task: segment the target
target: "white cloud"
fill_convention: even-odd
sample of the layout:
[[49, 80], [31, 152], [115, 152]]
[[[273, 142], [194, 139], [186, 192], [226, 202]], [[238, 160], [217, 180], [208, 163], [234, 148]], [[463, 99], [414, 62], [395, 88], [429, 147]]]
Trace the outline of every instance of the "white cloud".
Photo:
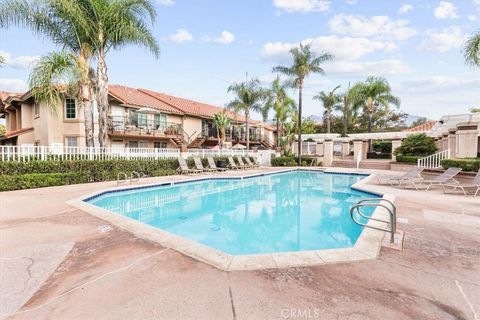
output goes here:
[[459, 48], [462, 46], [466, 38], [462, 30], [459, 26], [451, 26], [441, 30], [428, 29], [426, 33], [427, 37], [428, 38], [424, 39], [418, 49], [421, 51], [433, 51], [443, 53], [449, 50]]
[[157, 1], [160, 5], [167, 6], [173, 6], [175, 4], [175, 0], [157, 0]]
[[346, 3], [350, 5], [353, 5], [357, 3], [357, 0], [346, 0]]
[[[358, 59], [365, 55], [379, 50], [385, 52], [391, 52], [396, 50], [397, 48], [395, 44], [391, 42], [385, 42], [372, 40], [365, 38], [341, 37], [332, 35], [330, 36], [322, 36], [311, 39], [306, 39], [301, 42], [304, 44], [310, 44], [314, 53], [317, 54], [328, 52], [334, 55], [336, 60], [340, 60], [344, 59], [349, 60], [353, 60]], [[272, 60], [283, 62], [289, 58], [289, 51], [292, 47], [296, 46], [300, 43], [276, 42], [269, 42], [264, 45], [261, 51], [262, 57]]]
[[5, 65], [9, 66], [15, 69], [24, 69], [24, 70], [28, 69], [36, 62], [41, 58], [38, 56], [20, 56], [14, 57], [11, 53], [1, 50], [0, 51], [0, 56], [2, 56], [5, 60]]
[[422, 78], [420, 79], [407, 81], [402, 83], [402, 85], [406, 90], [415, 91], [428, 91], [441, 89], [452, 88], [474, 89], [479, 87], [480, 83], [480, 79], [476, 79], [463, 76], [433, 76], [431, 77]]
[[26, 84], [23, 80], [19, 79], [8, 79], [2, 78], [4, 79], [0, 79], [0, 90], [5, 91], [21, 92], [26, 90], [27, 89], [27, 85]]
[[368, 61], [338, 61], [328, 65], [325, 65], [325, 71], [327, 74], [348, 76], [351, 77], [366, 77], [372, 75], [388, 76], [409, 73], [414, 70], [403, 61], [398, 59], [384, 59], [386, 60]]
[[458, 11], [457, 13], [457, 8], [450, 2], [445, 1], [441, 1], [434, 11], [434, 16], [438, 19], [454, 19], [459, 18]]
[[225, 30], [221, 32], [220, 36], [216, 37], [212, 37], [206, 36], [204, 39], [204, 41], [209, 42], [214, 42], [218, 43], [227, 44], [231, 43], [235, 41], [235, 35], [232, 33], [228, 31]]
[[192, 41], [194, 36], [185, 29], [177, 29], [175, 33], [168, 36], [168, 37], [171, 41], [180, 43], [185, 42]]
[[470, 21], [475, 21], [479, 18], [475, 15], [468, 15], [469, 22]]
[[399, 9], [399, 14], [406, 14], [412, 11], [413, 10], [413, 6], [409, 4], [402, 4], [400, 8]]
[[330, 10], [330, 1], [324, 0], [273, 0], [274, 6], [282, 10], [289, 12], [301, 12], [320, 11], [322, 12]]
[[371, 37], [379, 39], [384, 38], [393, 41], [400, 41], [408, 39], [416, 35], [417, 32], [414, 28], [410, 27], [410, 22], [407, 20], [393, 20], [386, 16], [374, 16], [370, 18], [360, 15], [353, 15], [339, 14], [330, 19], [329, 25], [332, 32], [345, 35], [363, 37]]

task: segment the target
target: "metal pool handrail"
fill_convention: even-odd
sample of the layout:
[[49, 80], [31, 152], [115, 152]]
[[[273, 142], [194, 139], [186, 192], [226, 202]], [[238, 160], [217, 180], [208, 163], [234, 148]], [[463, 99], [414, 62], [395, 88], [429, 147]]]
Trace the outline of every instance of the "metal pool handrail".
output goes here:
[[[396, 207], [393, 202], [386, 199], [380, 198], [370, 198], [358, 201], [350, 210], [350, 215], [353, 222], [361, 226], [390, 233], [390, 242], [393, 243], [394, 241], [394, 236], [396, 232]], [[360, 208], [364, 207], [381, 207], [385, 208], [388, 212], [390, 217], [389, 221], [373, 218], [368, 216], [361, 212]], [[366, 224], [360, 222], [356, 220], [354, 214], [356, 209], [357, 214], [364, 218], [368, 220], [372, 220], [381, 222], [387, 224], [389, 228], [384, 228], [376, 227]], [[385, 204], [379, 202], [381, 202], [387, 203]]]

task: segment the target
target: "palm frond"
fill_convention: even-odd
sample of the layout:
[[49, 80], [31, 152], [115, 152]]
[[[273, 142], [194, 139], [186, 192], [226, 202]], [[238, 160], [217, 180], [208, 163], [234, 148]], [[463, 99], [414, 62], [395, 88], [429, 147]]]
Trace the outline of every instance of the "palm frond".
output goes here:
[[464, 55], [466, 64], [473, 66], [480, 66], [480, 31], [478, 31], [473, 35], [466, 41], [464, 51]]

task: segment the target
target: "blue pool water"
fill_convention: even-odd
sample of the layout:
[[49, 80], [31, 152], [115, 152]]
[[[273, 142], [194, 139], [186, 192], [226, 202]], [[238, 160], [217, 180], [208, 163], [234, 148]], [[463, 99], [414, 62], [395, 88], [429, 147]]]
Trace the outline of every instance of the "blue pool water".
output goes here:
[[241, 180], [235, 179], [207, 180], [109, 193], [87, 200], [92, 204], [111, 211], [234, 255], [340, 248], [350, 247], [354, 245], [363, 228], [352, 222], [349, 213], [350, 207], [362, 198], [370, 198], [375, 196], [351, 189], [351, 185], [365, 177], [357, 175], [335, 174], [307, 171], [293, 171], [249, 178]]

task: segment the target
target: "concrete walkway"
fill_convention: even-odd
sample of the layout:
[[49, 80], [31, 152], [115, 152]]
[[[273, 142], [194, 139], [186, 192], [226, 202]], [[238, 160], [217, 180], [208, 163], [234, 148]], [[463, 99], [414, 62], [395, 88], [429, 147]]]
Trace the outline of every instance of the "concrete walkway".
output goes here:
[[[302, 268], [279, 269], [250, 272], [224, 272], [112, 226], [112, 231], [102, 232], [97, 228], [107, 223], [68, 205], [64, 201], [95, 191], [111, 187], [116, 183], [109, 182], [0, 193], [0, 318], [19, 319], [469, 319], [480, 320], [480, 198], [446, 195], [438, 191], [399, 190], [388, 186], [376, 186], [379, 191], [397, 195], [398, 217], [408, 219], [408, 224], [399, 224], [399, 228], [405, 231], [405, 248], [402, 252], [383, 248], [378, 259], [370, 261]], [[147, 178], [142, 184], [179, 178], [175, 177]]]

